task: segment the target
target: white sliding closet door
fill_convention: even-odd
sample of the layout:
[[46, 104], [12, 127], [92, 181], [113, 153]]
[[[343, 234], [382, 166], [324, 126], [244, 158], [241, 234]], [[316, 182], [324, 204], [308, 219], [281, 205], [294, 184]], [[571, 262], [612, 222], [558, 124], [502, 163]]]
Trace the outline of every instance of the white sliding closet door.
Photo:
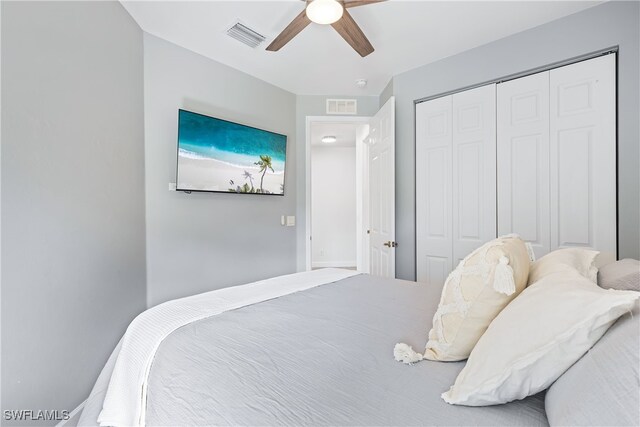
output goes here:
[[572, 247], [592, 247], [604, 253], [607, 259], [616, 259], [617, 236], [616, 225], [616, 130], [615, 55], [611, 54], [499, 84], [497, 91], [498, 226], [499, 234], [516, 233], [531, 242], [537, 257], [559, 248]]
[[516, 233], [532, 244], [536, 257], [540, 257], [550, 251], [549, 170], [549, 72], [547, 71], [499, 84], [497, 88], [497, 124], [498, 128], [497, 153], [498, 235]]
[[453, 257], [452, 216], [452, 113], [452, 95], [425, 102], [416, 105], [416, 219], [417, 280], [430, 283], [443, 283], [452, 269]]
[[462, 92], [453, 95], [453, 125], [452, 142], [453, 196], [453, 260], [454, 266], [471, 252], [496, 236], [496, 91], [495, 83]]
[[616, 54], [605, 56], [550, 70], [550, 184], [551, 234], [551, 248], [583, 246], [596, 248], [613, 260], [617, 256], [616, 211], [616, 78], [615, 72]]
[[493, 84], [416, 104], [416, 220], [417, 242], [417, 281], [441, 285], [455, 265], [469, 253], [487, 241], [496, 237], [496, 146], [495, 85]]

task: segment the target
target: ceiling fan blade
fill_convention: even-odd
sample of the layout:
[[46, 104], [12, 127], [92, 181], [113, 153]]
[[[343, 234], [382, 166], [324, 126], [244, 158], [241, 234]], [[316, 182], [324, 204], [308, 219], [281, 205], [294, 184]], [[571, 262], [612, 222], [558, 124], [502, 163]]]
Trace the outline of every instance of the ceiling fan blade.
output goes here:
[[290, 41], [308, 25], [311, 23], [310, 19], [306, 16], [306, 10], [303, 10], [272, 42], [265, 50], [272, 51], [277, 51], [279, 50]]
[[387, 0], [344, 0], [344, 6], [345, 8], [349, 8], [367, 5], [386, 1]]
[[357, 51], [360, 56], [365, 57], [374, 51], [373, 47], [358, 25], [347, 11], [345, 9], [342, 18], [330, 25], [350, 44], [353, 49]]

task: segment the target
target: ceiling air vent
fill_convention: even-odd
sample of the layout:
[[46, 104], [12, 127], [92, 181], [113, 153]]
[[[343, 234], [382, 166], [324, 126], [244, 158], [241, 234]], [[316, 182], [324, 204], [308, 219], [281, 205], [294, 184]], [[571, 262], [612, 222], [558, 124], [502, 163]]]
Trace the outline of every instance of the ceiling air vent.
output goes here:
[[254, 48], [261, 44], [266, 38], [262, 35], [248, 27], [244, 25], [238, 22], [227, 30], [227, 35], [239, 41], [252, 48]]
[[326, 99], [326, 114], [357, 114], [357, 99]]

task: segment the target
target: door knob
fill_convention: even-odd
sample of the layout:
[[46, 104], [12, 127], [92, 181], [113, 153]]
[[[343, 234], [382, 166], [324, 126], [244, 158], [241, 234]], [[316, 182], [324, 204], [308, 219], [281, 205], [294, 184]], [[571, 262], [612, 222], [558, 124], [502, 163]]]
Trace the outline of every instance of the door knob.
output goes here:
[[388, 241], [384, 243], [383, 244], [383, 245], [391, 248], [391, 247], [395, 247], [394, 248], [398, 245], [397, 244], [396, 242]]

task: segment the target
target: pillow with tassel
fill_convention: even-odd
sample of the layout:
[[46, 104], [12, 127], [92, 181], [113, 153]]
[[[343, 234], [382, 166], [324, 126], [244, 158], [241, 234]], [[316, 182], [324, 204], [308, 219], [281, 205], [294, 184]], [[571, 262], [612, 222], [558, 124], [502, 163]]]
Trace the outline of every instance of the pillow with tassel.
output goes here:
[[466, 359], [493, 319], [526, 287], [530, 264], [529, 251], [525, 242], [516, 235], [508, 235], [494, 239], [474, 251], [462, 260], [457, 267], [448, 277], [443, 288], [439, 305], [433, 319], [433, 326], [429, 333], [429, 337], [424, 354], [417, 353], [405, 344], [397, 344], [394, 350], [395, 359], [407, 363], [413, 363], [423, 359], [442, 361], [458, 361]]
[[[590, 349], [619, 317], [631, 311], [640, 296], [640, 292], [630, 291], [604, 290], [575, 270], [551, 273], [531, 285], [499, 314], [479, 341], [449, 391], [442, 394], [442, 398], [449, 404], [472, 406], [483, 406], [501, 404], [527, 397], [546, 389]], [[614, 389], [613, 393], [626, 394], [634, 391], [621, 388], [614, 378], [601, 378], [599, 386]], [[586, 376], [603, 374], [609, 371], [597, 368], [593, 372], [583, 372]], [[611, 347], [606, 351], [617, 354], [623, 347]], [[595, 389], [592, 393], [603, 397], [607, 394]], [[625, 359], [622, 363], [631, 365], [633, 359]], [[601, 361], [616, 363], [613, 357]], [[589, 425], [600, 425], [590, 418]], [[553, 426], [555, 420], [549, 416], [549, 420]]]

